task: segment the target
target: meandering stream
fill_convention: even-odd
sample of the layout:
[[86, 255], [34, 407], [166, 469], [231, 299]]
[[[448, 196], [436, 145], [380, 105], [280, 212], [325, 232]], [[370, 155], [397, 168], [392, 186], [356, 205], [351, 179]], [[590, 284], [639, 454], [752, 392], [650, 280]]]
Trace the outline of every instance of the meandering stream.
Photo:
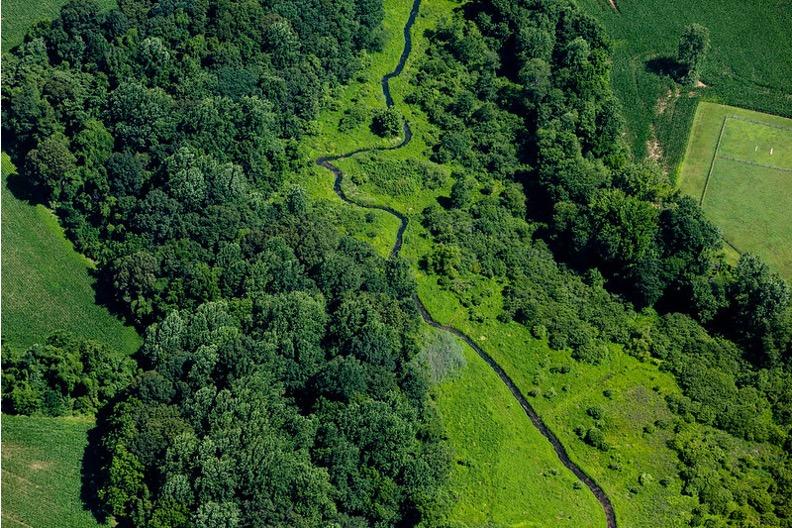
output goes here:
[[[419, 297], [415, 295], [414, 299], [418, 310], [424, 321], [431, 326], [451, 333], [463, 340], [491, 367], [509, 389], [533, 424], [552, 445], [561, 463], [571, 471], [590, 489], [602, 506], [605, 514], [608, 528], [617, 528], [616, 517], [611, 501], [605, 492], [597, 483], [569, 458], [565, 448], [555, 434], [550, 430], [513, 381], [498, 363], [470, 337], [458, 328], [442, 324], [434, 320]], [[406, 215], [388, 206], [362, 203], [346, 195], [342, 188], [343, 172], [332, 162], [355, 156], [362, 153], [398, 149], [408, 144], [412, 138], [412, 132], [406, 119], [403, 124], [403, 140], [397, 145], [386, 147], [377, 147], [363, 148], [339, 155], [318, 157], [316, 163], [332, 172], [334, 176], [334, 190], [341, 200], [349, 204], [363, 208], [384, 211], [398, 218], [400, 223], [391, 255], [396, 257], [402, 248], [403, 236], [409, 220]], [[393, 106], [394, 102], [390, 91], [389, 81], [401, 73], [412, 49], [411, 29], [418, 14], [421, 0], [414, 0], [408, 19], [404, 27], [404, 47], [398, 63], [393, 71], [382, 77], [381, 84], [387, 106]]]

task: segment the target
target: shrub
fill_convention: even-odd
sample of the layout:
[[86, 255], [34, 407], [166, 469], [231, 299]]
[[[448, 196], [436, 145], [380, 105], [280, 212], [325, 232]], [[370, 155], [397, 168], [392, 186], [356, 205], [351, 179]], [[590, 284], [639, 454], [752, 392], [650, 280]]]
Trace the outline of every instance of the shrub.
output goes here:
[[599, 428], [595, 427], [592, 427], [587, 430], [583, 439], [586, 443], [602, 451], [606, 451], [610, 449], [610, 447], [606, 440], [603, 432]]
[[382, 137], [392, 137], [400, 134], [402, 127], [403, 119], [400, 113], [393, 107], [389, 107], [375, 112], [372, 119], [371, 129], [376, 134]]

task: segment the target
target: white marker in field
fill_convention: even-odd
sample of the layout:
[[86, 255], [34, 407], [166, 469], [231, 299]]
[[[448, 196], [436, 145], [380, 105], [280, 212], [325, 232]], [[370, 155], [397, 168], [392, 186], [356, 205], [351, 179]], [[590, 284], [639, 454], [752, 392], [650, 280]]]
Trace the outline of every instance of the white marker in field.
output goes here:
[[770, 150], [770, 154], [772, 157], [773, 153], [773, 148], [771, 148]]

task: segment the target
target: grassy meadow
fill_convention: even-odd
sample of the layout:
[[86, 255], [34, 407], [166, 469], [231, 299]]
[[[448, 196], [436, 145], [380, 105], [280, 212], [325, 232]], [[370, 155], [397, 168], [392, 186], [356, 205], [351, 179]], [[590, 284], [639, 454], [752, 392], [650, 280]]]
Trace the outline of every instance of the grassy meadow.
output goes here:
[[448, 488], [453, 504], [450, 520], [466, 527], [477, 527], [492, 523], [496, 526], [540, 527], [550, 524], [557, 527], [602, 526], [605, 522], [603, 512], [593, 495], [585, 488], [576, 488], [577, 479], [558, 460], [551, 446], [531, 423], [509, 390], [476, 353], [464, 345], [465, 368], [438, 385], [434, 396], [453, 454], [452, 473]]
[[87, 432], [93, 425], [92, 419], [64, 417], [60, 418], [14, 416], [2, 415], [2, 525], [8, 528], [91, 528], [100, 526], [90, 512], [84, 508], [80, 497], [82, 462], [84, 449], [87, 443]]
[[[786, 0], [700, 0], [693, 2], [678, 0], [615, 0], [618, 12], [611, 7], [608, 0], [579, 0], [581, 7], [601, 21], [613, 42], [614, 53], [612, 78], [615, 91], [622, 104], [628, 128], [628, 138], [636, 155], [643, 156], [651, 146], [657, 156], [662, 151], [662, 161], [672, 171], [677, 167], [684, 153], [688, 132], [698, 99], [729, 104], [779, 115], [792, 116], [792, 100], [789, 96], [789, 81], [792, 77], [792, 40], [788, 36], [792, 21], [792, 10]], [[692, 88], [676, 85], [666, 73], [669, 67], [667, 59], [675, 57], [679, 36], [686, 24], [699, 23], [709, 28], [711, 37], [711, 49], [704, 65], [701, 79], [705, 86]]]
[[[612, 346], [610, 358], [599, 367], [573, 361], [568, 352], [550, 350], [545, 342], [534, 339], [523, 325], [498, 322], [502, 283], [479, 276], [474, 286], [483, 302], [476, 309], [483, 319], [473, 323], [456, 295], [438, 286], [436, 278], [420, 271], [419, 260], [432, 249], [432, 242], [420, 223], [420, 212], [440, 196], [447, 196], [451, 183], [449, 166], [440, 167], [428, 162], [427, 140], [435, 133], [419, 110], [403, 103], [414, 63], [429, 43], [422, 37], [423, 29], [458, 5], [453, 3], [424, 1], [413, 34], [414, 50], [401, 77], [390, 82], [397, 108], [407, 116], [415, 136], [406, 148], [343, 160], [336, 163], [345, 173], [344, 193], [364, 203], [387, 204], [407, 214], [410, 218], [401, 255], [414, 265], [420, 295], [436, 320], [456, 326], [475, 338], [504, 368], [525, 394], [537, 394], [532, 403], [565, 445], [571, 457], [605, 489], [613, 501], [620, 525], [633, 527], [684, 526], [696, 500], [681, 495], [677, 455], [667, 444], [673, 433], [652, 424], [669, 422], [672, 416], [665, 402], [665, 395], [679, 392], [674, 380], [651, 362], [642, 362]], [[571, 476], [560, 464], [548, 442], [535, 430], [506, 389], [473, 351], [466, 348], [467, 365], [461, 373], [437, 387], [435, 397], [455, 459], [448, 490], [455, 501], [450, 520], [462, 526], [604, 526], [603, 511], [587, 488], [577, 489]], [[316, 140], [306, 152], [306, 157], [347, 151], [362, 146], [382, 144], [364, 125], [343, 134], [337, 128], [347, 105], [361, 102], [350, 94], [369, 92], [371, 105], [384, 105], [378, 85], [381, 72], [390, 70], [398, 58], [401, 42], [391, 31], [384, 51], [340, 96], [340, 105], [322, 115]], [[332, 210], [349, 233], [373, 243], [383, 255], [389, 254], [399, 222], [387, 213], [369, 212], [342, 204], [332, 190], [332, 175], [317, 166], [306, 173], [303, 182], [320, 204]], [[587, 445], [573, 432], [577, 425], [591, 425], [585, 410], [594, 405], [602, 407], [608, 426], [604, 434], [613, 448], [605, 453]], [[410, 2], [402, 1], [401, 21], [406, 19]], [[427, 172], [434, 183], [429, 190], [424, 182]]]
[[708, 216], [722, 231], [724, 238], [735, 252], [749, 251], [760, 255], [773, 267], [788, 278], [792, 278], [792, 226], [788, 219], [792, 201], [792, 120], [724, 105], [702, 102], [696, 112], [686, 153], [680, 171], [680, 185], [683, 191], [699, 200]]
[[[447, 490], [454, 502], [449, 519], [460, 526], [477, 527], [492, 523], [497, 526], [545, 526], [549, 518], [555, 526], [596, 526], [604, 524], [604, 513], [594, 497], [586, 488], [576, 489], [576, 478], [560, 463], [550, 445], [533, 426], [507, 389], [474, 351], [465, 346], [466, 368], [436, 388], [434, 396], [454, 458], [452, 473]], [[347, 194], [365, 203], [384, 203], [408, 213], [411, 217], [404, 239], [406, 245], [411, 245], [421, 227], [417, 215], [440, 194], [447, 194], [450, 181], [447, 168], [441, 168], [424, 160], [428, 157], [426, 138], [432, 132], [425, 118], [418, 110], [403, 103], [411, 68], [428, 44], [422, 33], [459, 5], [451, 0], [424, 1], [413, 29], [413, 51], [401, 76], [391, 80], [391, 90], [398, 109], [407, 117], [414, 135], [412, 141], [404, 148], [374, 156], [366, 156], [335, 162], [345, 172], [344, 189]], [[370, 116], [351, 131], [339, 132], [339, 122], [346, 110], [356, 105], [366, 104], [365, 115], [385, 105], [379, 81], [397, 62], [403, 46], [402, 30], [411, 6], [410, 0], [386, 0], [386, 39], [383, 51], [367, 58], [368, 64], [351, 84], [334, 95], [339, 102], [321, 114], [315, 136], [304, 152], [307, 161], [321, 155], [347, 152], [356, 148], [397, 143], [400, 139], [382, 140], [369, 131]], [[320, 207], [326, 207], [344, 230], [373, 244], [384, 257], [390, 253], [399, 223], [391, 214], [350, 207], [340, 201], [332, 189], [333, 176], [326, 170], [313, 165], [303, 176], [303, 182]], [[412, 176], [405, 164], [419, 165], [440, 181], [440, 187], [428, 193]], [[385, 182], [398, 173], [403, 179], [390, 186]], [[368, 172], [373, 166], [378, 173]]]
[[67, 330], [79, 336], [104, 343], [116, 350], [129, 354], [137, 349], [141, 341], [134, 329], [125, 325], [104, 308], [94, 303], [95, 293], [90, 272], [93, 264], [74, 250], [52, 212], [42, 205], [32, 205], [15, 197], [8, 187], [8, 181], [16, 172], [7, 155], [3, 153], [2, 158], [2, 336], [4, 345], [20, 348], [42, 341], [54, 331]]

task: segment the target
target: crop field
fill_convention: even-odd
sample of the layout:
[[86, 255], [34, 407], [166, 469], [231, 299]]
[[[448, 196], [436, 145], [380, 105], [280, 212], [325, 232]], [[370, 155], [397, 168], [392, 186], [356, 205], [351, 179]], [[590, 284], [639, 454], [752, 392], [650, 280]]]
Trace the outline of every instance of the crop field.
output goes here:
[[[51, 20], [57, 16], [62, 5], [67, 4], [67, 0], [37, 0], [33, 1], [19, 0], [5, 0], [2, 4], [2, 51], [6, 51], [22, 42], [25, 34], [30, 27], [37, 22]], [[109, 9], [116, 5], [115, 0], [98, 0], [99, 5], [104, 8]]]
[[792, 120], [728, 106], [704, 102], [700, 105], [696, 113], [687, 150], [680, 174], [682, 190], [699, 200], [708, 216], [721, 230], [725, 240], [734, 251], [739, 253], [748, 251], [760, 255], [773, 267], [788, 278], [792, 276], [792, 224], [789, 220], [789, 212], [792, 207]]
[[91, 513], [84, 508], [80, 496], [82, 459], [87, 441], [87, 432], [93, 425], [92, 420], [83, 418], [60, 418], [13, 416], [3, 415], [2, 470], [2, 525], [7, 528], [59, 528], [67, 526], [71, 528], [86, 528], [100, 526]]
[[[660, 149], [654, 151], [671, 171], [677, 168], [684, 154], [687, 136], [698, 99], [710, 100], [778, 115], [792, 116], [792, 101], [789, 97], [789, 80], [792, 76], [792, 41], [787, 34], [792, 24], [792, 10], [786, 0], [700, 0], [695, 2], [652, 0], [613, 0], [619, 11], [613, 9], [608, 0], [579, 0], [581, 7], [601, 21], [613, 43], [614, 54], [612, 79], [615, 92], [622, 104], [628, 128], [628, 138], [636, 154], [642, 156], [655, 140], [659, 140]], [[678, 39], [684, 27], [692, 23], [702, 24], [710, 30], [711, 46], [703, 67], [701, 79], [706, 86], [688, 87], [676, 85], [667, 74], [676, 55]]]
[[63, 330], [104, 343], [114, 349], [124, 353], [132, 353], [139, 347], [140, 339], [133, 328], [125, 325], [104, 308], [96, 304], [91, 273], [92, 263], [76, 252], [61, 228], [54, 214], [42, 205], [32, 205], [15, 197], [8, 186], [9, 178], [13, 179], [16, 171], [7, 155], [3, 153], [2, 158], [2, 287], [2, 325], [4, 345], [22, 348], [43, 340], [53, 332]]

